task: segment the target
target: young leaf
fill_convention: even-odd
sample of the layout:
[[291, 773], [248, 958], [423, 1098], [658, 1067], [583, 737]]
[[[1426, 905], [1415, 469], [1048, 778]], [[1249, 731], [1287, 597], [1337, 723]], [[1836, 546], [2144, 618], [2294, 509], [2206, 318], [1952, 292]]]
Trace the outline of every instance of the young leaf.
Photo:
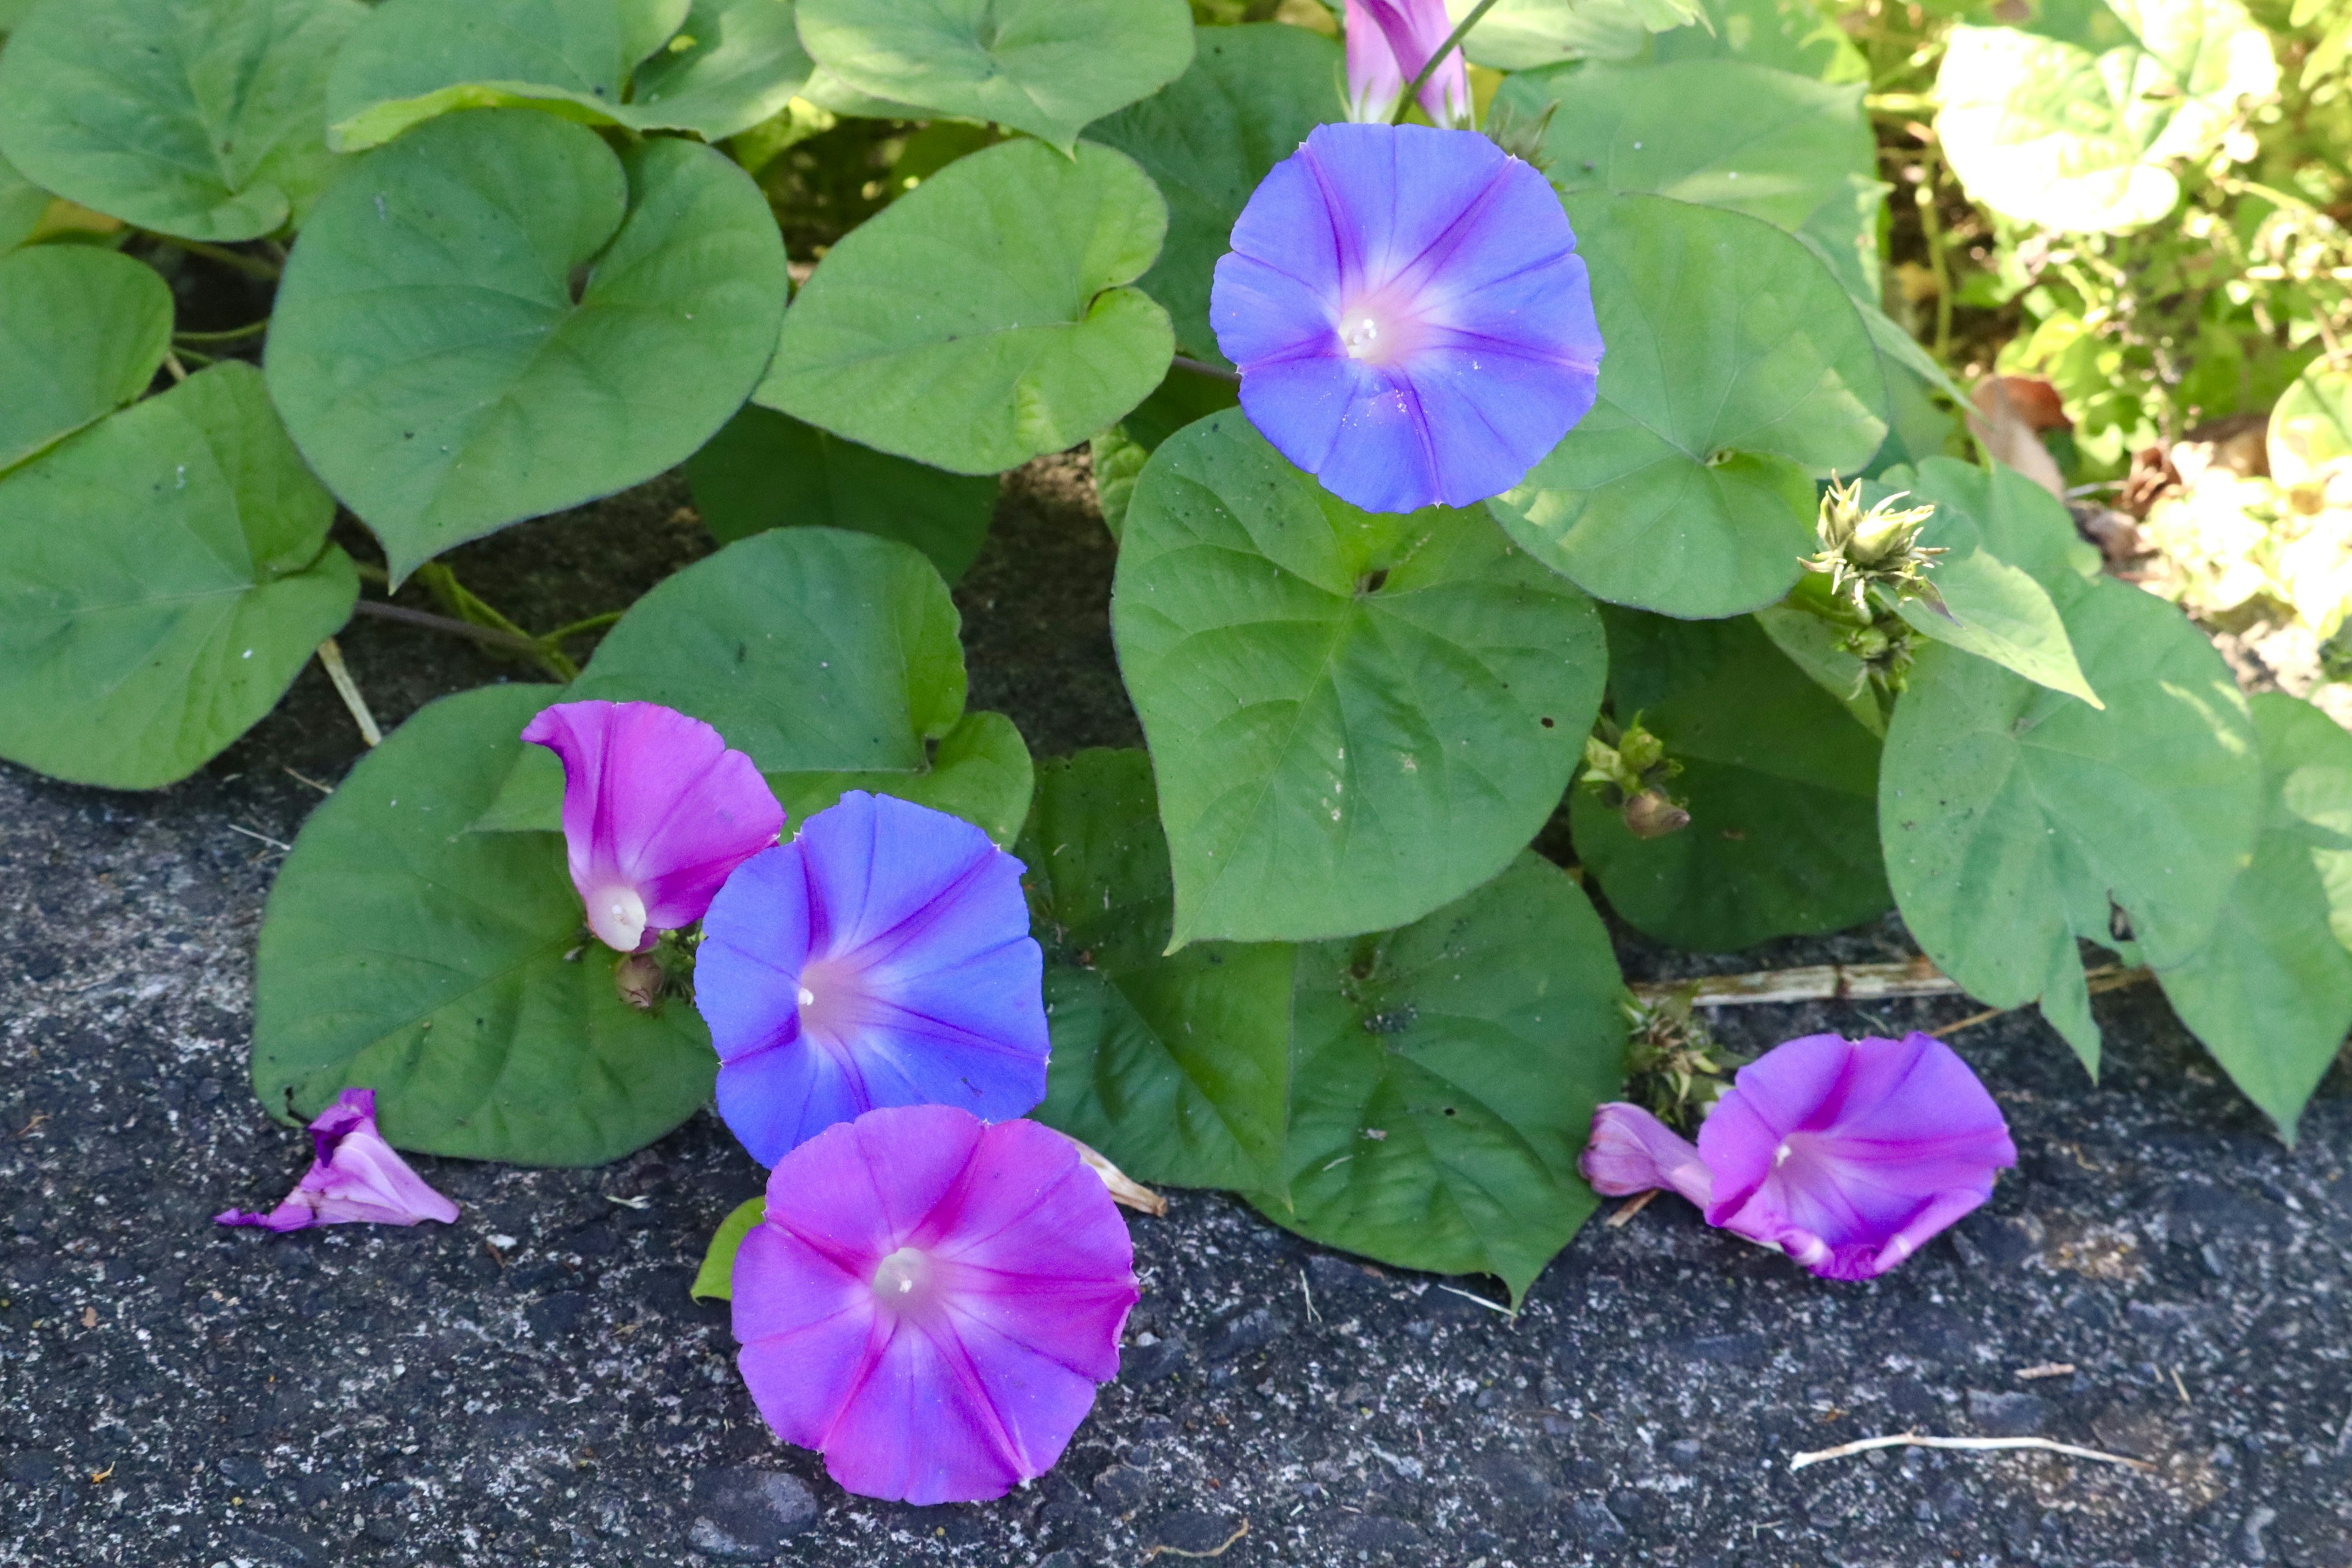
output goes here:
[[383, 1131], [397, 1146], [446, 1155], [536, 1164], [599, 1164], [652, 1142], [693, 1114], [711, 1094], [717, 1061], [695, 1008], [674, 996], [646, 1013], [624, 1003], [614, 987], [614, 955], [587, 935], [559, 837], [469, 832], [521, 749], [520, 728], [557, 693], [551, 687], [503, 684], [448, 697], [421, 710], [366, 757], [309, 819], [278, 877], [260, 932], [255, 986], [254, 1088], [267, 1108], [288, 1120], [312, 1114], [347, 1085], [374, 1087]]
[[764, 1194], [744, 1201], [727, 1215], [714, 1233], [688, 1291], [692, 1299], [730, 1300], [732, 1273], [737, 1253], [751, 1228], [764, 1219]]
[[[2202, 156], [2221, 141], [2242, 97], [2270, 94], [2278, 79], [2269, 40], [2235, 0], [2108, 0], [2107, 4], [2052, 7], [2034, 30], [1964, 25], [1952, 29], [1937, 81], [1937, 134], [1969, 195], [2007, 216], [2069, 232], [2119, 232], [2156, 221], [2173, 209], [2180, 189], [2170, 163]], [[2080, 26], [2053, 25], [2062, 16]]]
[[1806, 241], [1851, 295], [1874, 300], [1878, 292], [1878, 214], [1882, 197], [1874, 141], [1861, 109], [1862, 86], [1832, 86], [1740, 59], [1707, 58], [1636, 67], [1593, 66], [1509, 78], [1496, 97], [1497, 110], [1530, 121], [1550, 110], [1544, 143], [1547, 175], [1565, 196], [1589, 192], [1645, 192], [1749, 215]]
[[0, 256], [0, 362], [10, 368], [0, 383], [0, 473], [144, 393], [169, 348], [173, 314], [172, 292], [153, 268], [117, 254], [84, 246], [44, 246]]
[[[1903, 620], [1922, 636], [1945, 642], [2011, 669], [2040, 685], [2077, 697], [2095, 708], [2103, 703], [2083, 675], [2061, 617], [2048, 593], [2029, 574], [1980, 549], [1955, 549], [1936, 563], [1930, 576], [1941, 605], [1916, 597], [1903, 599], [1896, 608]], [[1940, 532], [1931, 521], [1921, 535], [1925, 544], [1938, 545]]]
[[1181, 74], [1192, 57], [1192, 31], [1184, 0], [798, 0], [800, 38], [819, 65], [854, 91], [926, 110], [919, 118], [961, 117], [993, 121], [1034, 134], [1067, 155], [1086, 124], [1146, 95]]
[[1049, 955], [1045, 989], [1054, 1045], [1047, 1098], [1034, 1115], [1104, 1152], [1136, 1179], [1163, 1184], [1253, 1189], [1277, 1184], [1288, 1094], [1290, 1006], [1294, 950], [1286, 944], [1198, 943], [1173, 956], [1161, 956], [1170, 926], [1171, 879], [1148, 757], [1139, 751], [1090, 750], [1042, 767], [1034, 805], [1016, 852], [1028, 867], [1036, 935]]
[[1814, 479], [1859, 468], [1885, 437], [1885, 388], [1864, 326], [1834, 277], [1803, 245], [1756, 217], [1653, 195], [1584, 195], [1569, 198], [1606, 345], [1595, 409], [1519, 485], [1487, 503], [1517, 542], [1598, 597], [1687, 618], [1718, 617], [1757, 609], [1780, 598], [1797, 579], [1800, 559], [1813, 548]]
[[2166, 968], [2188, 961], [2211, 938], [2259, 829], [2262, 767], [2252, 720], [2226, 666], [2203, 636], [2172, 607], [2125, 584], [2101, 579], [2061, 593], [2058, 604], [2084, 668], [2108, 705], [2098, 710], [1951, 647], [1923, 647], [1888, 730], [1878, 802], [1889, 881], [1909, 929], [1939, 966], [1979, 999], [2001, 1007], [2033, 1001], [2095, 1071], [2100, 1045], [2074, 942], [2136, 942], [2149, 963]]
[[323, 200], [296, 247], [279, 292], [266, 359], [272, 394], [311, 465], [383, 542], [395, 581], [439, 551], [523, 519], [563, 509], [646, 479], [693, 454], [739, 406], [762, 370], [786, 287], [782, 240], [760, 190], [719, 153], [670, 137], [639, 142], [617, 157], [592, 131], [543, 113], [507, 109], [437, 119], [372, 154]]
[[2027, 477], [1998, 462], [1983, 468], [1944, 456], [1921, 460], [1914, 472], [1890, 468], [1879, 480], [1890, 489], [1909, 490], [1917, 500], [1937, 505], [1928, 542], [1961, 552], [1980, 548], [2029, 574], [2054, 596], [2067, 594], [2074, 584], [2100, 574], [2101, 560], [2097, 549], [2081, 537], [2064, 504]]
[[1878, 839], [1875, 807], [1879, 744], [1840, 704], [1779, 653], [1751, 618], [1687, 623], [1612, 607], [1602, 611], [1610, 645], [1612, 701], [1621, 720], [1637, 714], [1683, 769], [1665, 786], [1691, 812], [1690, 825], [1664, 837], [1644, 840], [1628, 830], [1622, 813], [1587, 787], [1571, 792], [1571, 824], [1577, 850], [1618, 914], [1647, 935], [1701, 951], [1733, 952], [1778, 936], [1832, 932], [1871, 919], [1891, 906]]
[[845, 237], [828, 255], [786, 314], [773, 363], [755, 395], [759, 402], [863, 445], [963, 474], [994, 473], [1076, 444], [1133, 408], [1160, 382], [1174, 350], [1167, 313], [1131, 283], [1151, 265], [1165, 229], [1166, 209], [1149, 178], [1126, 156], [1088, 143], [1066, 160], [1034, 141], [1015, 140], [959, 159]]
[[1301, 27], [1276, 23], [1201, 29], [1195, 59], [1184, 75], [1155, 94], [1095, 124], [1088, 138], [1130, 155], [1151, 176], [1169, 204], [1167, 244], [1139, 285], [1169, 311], [1181, 353], [1212, 364], [1226, 365], [1208, 318], [1213, 265], [1229, 249], [1229, 237], [1244, 205], [1275, 164], [1291, 154], [1318, 123], [1344, 118], [1346, 106], [1340, 95], [1341, 52], [1337, 43]]
[[806, 81], [813, 65], [797, 40], [792, 0], [696, 0], [690, 11], [684, 0], [507, 0], [494, 9], [464, 0], [383, 0], [337, 58], [328, 91], [329, 141], [341, 151], [361, 151], [386, 142], [418, 122], [457, 110], [528, 105], [590, 124], [694, 131], [711, 142], [739, 133], [782, 110]]
[[1237, 411], [1204, 418], [1167, 441], [1141, 475], [1127, 517], [1115, 587], [1112, 624], [1123, 672], [1150, 742], [1173, 862], [1176, 946], [1204, 938], [1264, 941], [1345, 935], [1408, 922], [1496, 875], [1544, 823], [1565, 788], [1599, 700], [1605, 655], [1597, 616], [1582, 594], [1513, 549], [1479, 510], [1372, 515], [1345, 504], [1284, 460]]
[[2270, 692], [2250, 700], [2263, 753], [2268, 814], [2252, 864], [2239, 875], [2210, 943], [2186, 961], [2158, 972], [2167, 997], [2244, 1093], [2272, 1118], [2291, 1145], [2300, 1113], [2352, 1030], [2352, 737], [2308, 702]]
[[1572, 880], [1549, 863], [1525, 853], [1494, 881], [1401, 931], [1307, 947], [1298, 952], [1285, 1183], [1251, 1199], [1269, 1217], [1314, 1239], [1409, 1268], [1497, 1276], [1516, 1300], [1597, 1205], [1576, 1168], [1597, 1105], [1621, 1090], [1626, 1028], [1616, 1005], [1622, 984], [1605, 929]]
[[59, 195], [144, 228], [205, 241], [241, 241], [276, 232], [301, 216], [331, 179], [336, 162], [320, 135], [328, 68], [344, 40], [369, 13], [357, 0], [79, 0], [36, 7], [9, 38], [0, 60], [0, 152], [26, 177]]
[[815, 525], [840, 528], [898, 541], [921, 551], [951, 585], [980, 553], [1001, 489], [995, 478], [957, 475], [859, 445], [769, 409], [749, 405], [684, 466], [698, 508], [712, 535], [726, 544], [771, 528]]
[[358, 594], [352, 562], [327, 540], [333, 501], [303, 466], [272, 411], [258, 373], [233, 362], [200, 373], [172, 391], [114, 415], [0, 479], [0, 756], [59, 778], [117, 788], [154, 788], [187, 776], [271, 710], [320, 641], [344, 625]]

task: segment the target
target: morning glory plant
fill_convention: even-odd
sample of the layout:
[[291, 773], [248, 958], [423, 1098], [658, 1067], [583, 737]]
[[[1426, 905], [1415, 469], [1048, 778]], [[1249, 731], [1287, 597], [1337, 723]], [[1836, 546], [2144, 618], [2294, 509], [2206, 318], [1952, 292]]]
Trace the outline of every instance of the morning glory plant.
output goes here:
[[828, 1474], [851, 1492], [920, 1504], [992, 1499], [1050, 1468], [1118, 1366], [1120, 1328], [1139, 1296], [1129, 1235], [1104, 1183], [1065, 1135], [1024, 1120], [990, 1125], [953, 1105], [916, 1105], [877, 1109], [828, 1129], [781, 1158], [769, 1178], [764, 1215], [740, 1243], [732, 1275], [733, 1325], [741, 1373], [763, 1419], [783, 1440], [824, 1452]]
[[717, 1100], [721, 1116], [755, 1159], [769, 1166], [824, 1129], [878, 1107], [941, 1102], [992, 1120], [1021, 1115], [1044, 1098], [1049, 1037], [1040, 988], [1043, 955], [1030, 931], [1019, 864], [969, 822], [904, 800], [854, 790], [807, 820], [791, 842], [746, 859], [711, 902], [696, 965], [696, 997], [720, 1059]]
[[1464, 508], [1516, 485], [1592, 407], [1603, 348], [1576, 237], [1556, 194], [1539, 173], [1474, 132], [1378, 124], [1321, 125], [1257, 187], [1232, 229], [1232, 250], [1217, 262], [1210, 310], [1219, 346], [1239, 370], [1242, 407], [1276, 449], [1340, 498], [1370, 511], [1408, 512], [1434, 503]]

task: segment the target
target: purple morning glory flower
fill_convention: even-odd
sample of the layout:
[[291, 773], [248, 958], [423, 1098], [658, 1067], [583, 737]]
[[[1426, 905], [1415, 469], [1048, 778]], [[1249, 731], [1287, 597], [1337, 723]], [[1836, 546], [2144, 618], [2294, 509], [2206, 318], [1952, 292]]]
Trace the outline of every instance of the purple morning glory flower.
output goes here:
[[347, 1088], [309, 1127], [314, 1140], [314, 1163], [293, 1192], [268, 1215], [227, 1210], [215, 1216], [216, 1224], [259, 1227], [279, 1232], [341, 1223], [371, 1223], [408, 1226], [428, 1219], [446, 1224], [457, 1220], [458, 1206], [426, 1184], [380, 1135], [373, 1116], [374, 1090]]
[[898, 799], [853, 791], [805, 821], [794, 840], [746, 860], [710, 904], [696, 963], [696, 998], [721, 1061], [717, 1088], [719, 1112], [754, 1158], [769, 1165], [826, 1128], [877, 1107], [942, 1102], [994, 1121], [1020, 1115], [1044, 1098], [1049, 1042], [1042, 995], [1042, 952], [1031, 936], [1019, 863], [962, 819]]
[[877, 1109], [828, 1129], [783, 1157], [769, 1179], [764, 1216], [743, 1240], [733, 1268], [732, 1308], [740, 1371], [764, 1420], [785, 1441], [824, 1451], [829, 1475], [853, 1493], [919, 1504], [990, 1500], [1051, 1468], [1092, 1405], [1097, 1384], [1117, 1375], [1121, 1326], [1139, 1296], [1129, 1235], [1104, 1184], [1062, 1134], [1026, 1120], [988, 1125], [954, 1106], [926, 1105]]
[[647, 951], [664, 931], [679, 929], [700, 918], [730, 872], [779, 836], [785, 816], [749, 756], [730, 749], [712, 726], [655, 703], [592, 700], [551, 706], [530, 720], [520, 738], [552, 750], [562, 761], [566, 777], [562, 817], [571, 876], [583, 901], [591, 931], [608, 946], [624, 952]]
[[[1400, 94], [1454, 29], [1444, 0], [1345, 0], [1346, 63], [1351, 121], [1384, 123], [1392, 117]], [[1457, 48], [1433, 72], [1418, 96], [1433, 122], [1452, 127], [1468, 126], [1473, 113], [1464, 54]]]
[[1324, 124], [1260, 184], [1232, 231], [1232, 250], [1216, 264], [1211, 313], [1220, 347], [1241, 372], [1241, 405], [1255, 426], [1285, 456], [1345, 500], [1370, 511], [1409, 511], [1434, 503], [1465, 507], [1512, 487], [1591, 408], [1602, 350], [1584, 265], [1559, 197], [1541, 174], [1475, 132], [1376, 124]]
[[1696, 1149], [1636, 1106], [1601, 1106], [1582, 1165], [1596, 1190], [1614, 1195], [1669, 1185], [1702, 1206], [1708, 1223], [1780, 1250], [1820, 1277], [1851, 1280], [1873, 1278], [1900, 1265], [1931, 1237], [1990, 1198], [1996, 1171], [2016, 1165], [2016, 1151], [1997, 1105], [1967, 1065], [1942, 1042], [1916, 1032], [1901, 1040], [1813, 1036], [1785, 1042], [1742, 1069], [1701, 1125]]

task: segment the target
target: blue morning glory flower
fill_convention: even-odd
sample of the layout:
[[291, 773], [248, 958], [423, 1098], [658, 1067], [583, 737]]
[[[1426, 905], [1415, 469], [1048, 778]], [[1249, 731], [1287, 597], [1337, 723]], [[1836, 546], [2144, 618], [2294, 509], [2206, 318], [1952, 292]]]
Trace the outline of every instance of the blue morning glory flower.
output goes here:
[[1215, 271], [1211, 314], [1221, 349], [1240, 371], [1243, 409], [1276, 448], [1343, 500], [1371, 511], [1408, 511], [1433, 503], [1465, 507], [1512, 487], [1591, 408], [1602, 348], [1584, 265], [1559, 197], [1539, 172], [1475, 132], [1373, 124], [1324, 124], [1265, 178], [1245, 206]]
[[694, 976], [696, 998], [721, 1061], [716, 1090], [720, 1115], [756, 1160], [768, 1166], [825, 1128], [876, 1108], [941, 1102], [992, 1121], [1020, 1115], [1044, 1098], [1049, 1042], [1042, 996], [1042, 952], [1031, 936], [1019, 863], [966, 821], [904, 801], [855, 791], [807, 819], [794, 839], [744, 860], [709, 905]]

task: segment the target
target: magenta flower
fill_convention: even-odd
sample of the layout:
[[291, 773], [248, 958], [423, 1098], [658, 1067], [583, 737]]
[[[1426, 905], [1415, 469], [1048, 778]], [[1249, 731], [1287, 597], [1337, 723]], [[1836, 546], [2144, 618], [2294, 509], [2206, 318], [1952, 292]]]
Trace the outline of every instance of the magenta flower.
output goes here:
[[794, 840], [747, 860], [710, 903], [696, 965], [696, 998], [721, 1061], [716, 1089], [720, 1114], [754, 1158], [770, 1166], [818, 1132], [877, 1107], [942, 1102], [994, 1121], [1020, 1115], [1044, 1098], [1049, 1042], [1042, 995], [1042, 951], [1031, 937], [1020, 864], [967, 821], [901, 800], [854, 791], [803, 823]]
[[1129, 1237], [1105, 1186], [1063, 1134], [1023, 1120], [989, 1126], [954, 1106], [921, 1105], [875, 1110], [812, 1138], [778, 1163], [768, 1183], [765, 1214], [742, 1242], [733, 1269], [732, 1305], [740, 1371], [763, 1418], [783, 1440], [823, 1451], [830, 1475], [851, 1492], [919, 1504], [990, 1500], [1051, 1468], [1090, 1408], [1098, 1384], [1118, 1373], [1120, 1328], [1138, 1297]]
[[1612, 1195], [1669, 1185], [1702, 1206], [1708, 1223], [1782, 1251], [1820, 1277], [1849, 1280], [1874, 1278], [1902, 1263], [1926, 1241], [1990, 1198], [1996, 1170], [2016, 1165], [2016, 1149], [1991, 1096], [1956, 1053], [1929, 1036], [1915, 1033], [1902, 1040], [1814, 1036], [1786, 1042], [1742, 1069], [1701, 1125], [1696, 1150], [1636, 1106], [1601, 1106], [1582, 1165], [1595, 1189]]
[[227, 1209], [215, 1217], [219, 1225], [261, 1227], [278, 1232], [343, 1223], [370, 1223], [408, 1226], [428, 1219], [448, 1225], [458, 1218], [458, 1207], [423, 1181], [380, 1135], [373, 1116], [374, 1090], [347, 1088], [309, 1127], [314, 1140], [314, 1163], [293, 1192], [268, 1215]]
[[1267, 176], [1249, 200], [1215, 268], [1211, 313], [1220, 347], [1240, 371], [1242, 407], [1274, 447], [1345, 500], [1371, 511], [1409, 511], [1434, 503], [1465, 507], [1510, 488], [1555, 447], [1592, 405], [1602, 350], [1583, 261], [1559, 197], [1540, 174], [1475, 132], [1377, 124], [1324, 124]]
[[551, 706], [530, 720], [520, 738], [555, 752], [567, 775], [562, 816], [571, 876], [584, 903], [590, 930], [609, 947], [623, 952], [647, 951], [663, 931], [680, 929], [700, 918], [730, 872], [762, 847], [774, 844], [785, 816], [749, 756], [729, 749], [711, 725], [654, 703], [592, 700]]
[[[1346, 63], [1351, 121], [1383, 123], [1392, 117], [1399, 96], [1454, 29], [1444, 0], [1345, 0]], [[1467, 127], [1472, 120], [1472, 108], [1465, 59], [1458, 47], [1432, 73], [1418, 98], [1433, 122], [1448, 127]]]

